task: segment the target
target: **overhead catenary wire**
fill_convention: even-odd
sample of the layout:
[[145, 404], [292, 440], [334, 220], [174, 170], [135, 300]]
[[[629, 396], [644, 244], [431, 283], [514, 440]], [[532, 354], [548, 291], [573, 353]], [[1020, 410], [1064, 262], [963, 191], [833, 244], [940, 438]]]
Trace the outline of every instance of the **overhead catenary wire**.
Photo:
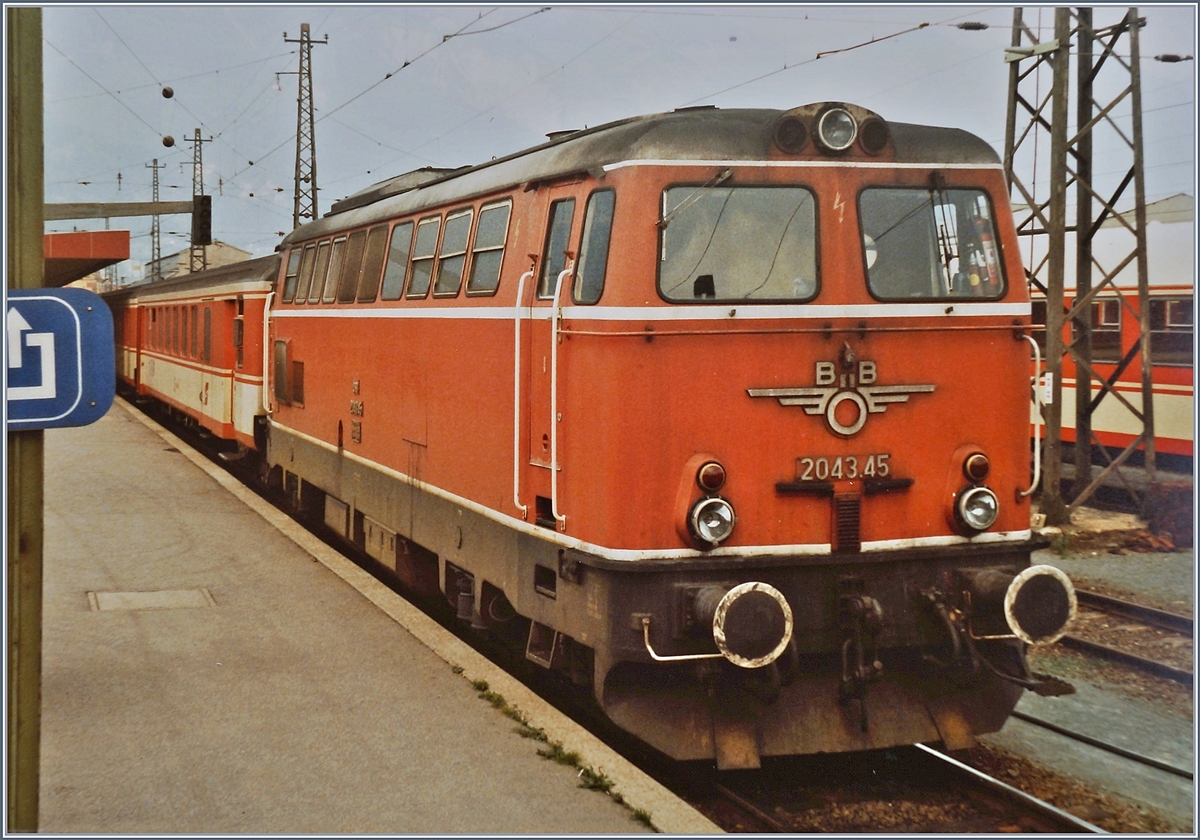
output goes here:
[[[43, 42], [50, 47], [74, 67], [102, 90], [104, 94], [110, 97], [125, 109], [159, 138], [163, 136], [162, 130], [152, 125], [131, 107], [115, 92], [107, 87], [86, 70], [52, 42], [43, 37]], [[97, 10], [93, 10], [126, 48], [130, 53], [154, 80], [156, 85], [162, 86], [153, 72], [145, 64]], [[196, 115], [183, 103], [175, 99], [179, 106], [191, 116], [202, 127], [206, 127], [206, 122]], [[245, 158], [241, 151], [237, 149], [225, 139], [218, 134], [217, 137], [236, 154]], [[72, 179], [68, 181], [54, 183], [77, 183], [79, 179]], [[106, 174], [113, 170], [108, 170], [99, 174]], [[129, 166], [140, 165], [141, 162]]]
[[[683, 107], [693, 105], [794, 68], [814, 63], [824, 56], [847, 52], [931, 27], [947, 26], [963, 18], [976, 15], [979, 10], [969, 10], [964, 13], [933, 23], [924, 22], [904, 30], [888, 35], [845, 47], [818, 52], [814, 58], [792, 64], [786, 64], [781, 68], [765, 73], [748, 80], [684, 103]], [[828, 22], [823, 19], [811, 19], [815, 21]], [[862, 21], [842, 21], [858, 23]], [[806, 16], [804, 20], [811, 20]]]
[[781, 67], [745, 81], [697, 98], [685, 103], [682, 107], [686, 107], [715, 97], [794, 68], [814, 63], [824, 55], [846, 52], [857, 49], [927, 28], [930, 23], [922, 23], [914, 27], [879, 38], [872, 38], [871, 40], [854, 45], [834, 50], [819, 52], [814, 58]]
[[161, 132], [152, 125], [104, 85], [50, 41], [43, 36], [43, 42], [49, 46], [102, 90], [131, 114], [157, 136], [161, 137]]
[[[142, 67], [153, 80], [161, 87], [163, 87], [163, 83], [159, 81], [157, 77], [132, 49], [129, 45], [102, 15], [98, 9], [92, 8], [95, 13], [117, 38], [126, 49]], [[200, 125], [204, 125], [203, 121], [182, 101], [176, 97], [173, 101]]]
[[[416, 154], [416, 151], [443, 139], [464, 126], [490, 112], [561, 71], [613, 36], [636, 18], [631, 16], [593, 43], [554, 69], [481, 111], [410, 150], [400, 150], [404, 156], [410, 156], [431, 163], [435, 162]], [[394, 158], [371, 168], [375, 169], [387, 167], [401, 158]], [[356, 176], [348, 176], [330, 183], [337, 183]]]
[[[180, 82], [251, 66], [295, 54], [297, 50], [292, 50], [256, 60], [207, 71], [175, 77], [165, 80], [169, 84], [176, 84]], [[48, 104], [94, 98], [106, 95], [106, 93], [93, 93], [45, 100]], [[124, 87], [116, 89], [116, 93], [126, 93], [151, 87], [162, 87], [158, 82]]]

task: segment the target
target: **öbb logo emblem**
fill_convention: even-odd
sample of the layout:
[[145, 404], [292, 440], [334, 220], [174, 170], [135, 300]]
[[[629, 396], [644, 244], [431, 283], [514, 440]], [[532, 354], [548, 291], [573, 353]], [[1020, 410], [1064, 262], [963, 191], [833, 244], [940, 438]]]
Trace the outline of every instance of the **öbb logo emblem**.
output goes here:
[[[815, 362], [815, 387], [747, 389], [750, 397], [775, 397], [783, 406], [800, 406], [808, 415], [823, 415], [830, 430], [844, 437], [852, 436], [863, 428], [869, 414], [885, 413], [889, 404], [906, 403], [912, 394], [934, 392], [934, 384], [900, 385], [877, 385], [877, 367], [874, 361], [858, 360], [856, 365], [850, 364], [851, 371], [838, 374], [836, 363], [827, 361]], [[856, 409], [851, 421], [843, 410], [842, 419], [837, 418], [839, 407], [848, 401]]]

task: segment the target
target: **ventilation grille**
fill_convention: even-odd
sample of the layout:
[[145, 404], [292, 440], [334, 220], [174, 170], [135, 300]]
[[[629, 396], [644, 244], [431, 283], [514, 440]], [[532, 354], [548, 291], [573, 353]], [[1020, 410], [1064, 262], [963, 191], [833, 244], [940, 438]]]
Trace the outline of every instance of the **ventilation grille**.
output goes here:
[[860, 520], [860, 496], [855, 495], [838, 495], [834, 497], [833, 514], [833, 552], [858, 552], [861, 547]]

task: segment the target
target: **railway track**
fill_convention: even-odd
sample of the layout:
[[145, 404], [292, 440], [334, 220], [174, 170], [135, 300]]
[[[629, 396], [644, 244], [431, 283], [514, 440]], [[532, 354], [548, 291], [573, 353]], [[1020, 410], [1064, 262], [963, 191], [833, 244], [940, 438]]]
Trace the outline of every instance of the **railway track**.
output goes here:
[[920, 745], [859, 756], [834, 756], [776, 759], [759, 771], [720, 775], [694, 772], [688, 783], [693, 803], [729, 832], [759, 833], [858, 832], [862, 831], [995, 833], [1022, 832], [1069, 833], [1106, 833], [1098, 827], [930, 747]]
[[[1076, 589], [1076, 595], [1080, 604], [1094, 611], [1131, 620], [1145, 626], [1190, 639], [1193, 638], [1194, 622], [1192, 617], [1169, 612], [1094, 592]], [[1059, 640], [1062, 645], [1090, 656], [1102, 658], [1191, 687], [1194, 682], [1194, 675], [1192, 671], [1115, 646], [1084, 637], [1076, 633], [1068, 633]]]
[[1193, 617], [1178, 614], [1127, 601], [1087, 590], [1075, 589], [1078, 602], [1093, 609], [1116, 615], [1121, 615], [1166, 630], [1191, 636], [1195, 627]]

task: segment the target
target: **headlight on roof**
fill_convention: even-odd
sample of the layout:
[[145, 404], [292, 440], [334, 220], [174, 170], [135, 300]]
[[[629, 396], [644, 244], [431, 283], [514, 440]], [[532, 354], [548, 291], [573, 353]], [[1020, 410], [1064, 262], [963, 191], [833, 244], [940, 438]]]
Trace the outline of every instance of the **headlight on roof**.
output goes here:
[[816, 138], [823, 148], [838, 153], [847, 150], [855, 141], [858, 130], [858, 123], [848, 110], [839, 106], [833, 106], [826, 109], [818, 116], [817, 123]]

